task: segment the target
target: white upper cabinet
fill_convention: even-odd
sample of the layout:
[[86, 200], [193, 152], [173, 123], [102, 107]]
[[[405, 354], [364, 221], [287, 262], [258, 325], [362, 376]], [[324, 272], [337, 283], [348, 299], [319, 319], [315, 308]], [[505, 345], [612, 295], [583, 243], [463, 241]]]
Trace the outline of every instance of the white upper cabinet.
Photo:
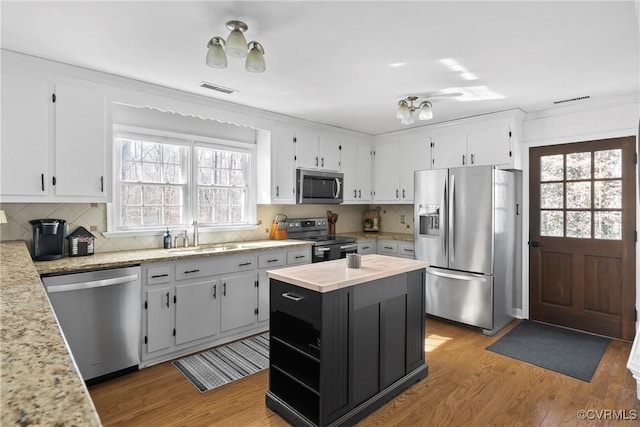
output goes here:
[[2, 72], [2, 107], [0, 151], [0, 196], [11, 196], [36, 201], [50, 194], [50, 183], [52, 178], [50, 160], [50, 119], [52, 112], [52, 93], [49, 81], [24, 75]]
[[21, 73], [16, 69], [11, 68], [2, 72], [2, 144], [1, 148], [2, 184], [0, 195], [5, 202], [110, 202], [111, 157], [108, 151], [111, 126], [105, 94], [97, 87], [84, 82], [35, 73]]
[[282, 204], [291, 204], [295, 203], [295, 142], [295, 133], [293, 129], [278, 127], [275, 132], [272, 141], [272, 156], [271, 160], [273, 181], [272, 199], [275, 203]]
[[94, 89], [68, 84], [56, 83], [55, 90], [55, 168], [56, 173], [55, 192], [56, 196], [88, 197], [94, 200], [103, 200], [110, 184], [107, 180], [107, 160], [106, 127], [105, 94]]
[[300, 129], [296, 131], [296, 165], [299, 168], [335, 171], [340, 171], [340, 136], [327, 133], [321, 133], [311, 130], [306, 130]]
[[464, 119], [446, 128], [434, 129], [432, 149], [432, 169], [438, 169], [456, 167], [488, 165], [493, 165], [503, 168], [518, 169], [522, 167], [520, 158], [523, 112], [519, 110], [515, 110], [469, 119]]
[[427, 137], [421, 137], [416, 139], [408, 140], [400, 142], [399, 147], [399, 165], [400, 183], [399, 200], [403, 202], [413, 203], [414, 195], [414, 171], [431, 169], [430, 153], [431, 149], [431, 140]]
[[347, 139], [343, 139], [341, 143], [342, 147], [341, 154], [341, 171], [344, 175], [344, 203], [371, 203], [372, 181], [372, 166], [371, 145], [367, 143], [363, 143]]
[[414, 181], [414, 171], [430, 169], [431, 163], [430, 159], [431, 141], [429, 137], [416, 137], [405, 141], [377, 144], [374, 149], [374, 202], [379, 203], [383, 202], [402, 203], [413, 203]]

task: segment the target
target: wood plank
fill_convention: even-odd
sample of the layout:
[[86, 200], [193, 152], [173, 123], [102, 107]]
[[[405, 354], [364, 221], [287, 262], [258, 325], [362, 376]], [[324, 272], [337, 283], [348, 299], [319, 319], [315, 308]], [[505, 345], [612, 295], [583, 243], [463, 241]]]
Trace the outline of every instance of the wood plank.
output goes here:
[[[636, 384], [626, 366], [631, 347], [630, 342], [614, 341], [608, 346], [591, 384], [484, 350], [520, 322], [515, 320], [493, 337], [484, 336], [480, 330], [429, 317], [426, 322], [426, 359], [429, 366], [429, 376], [414, 385], [359, 423], [360, 426], [449, 425], [512, 425], [516, 426], [615, 425], [632, 425], [627, 421], [583, 422], [576, 417], [580, 409], [605, 410], [637, 410], [640, 417], [640, 403], [636, 398]], [[288, 426], [285, 421], [265, 406], [265, 394], [268, 388], [268, 371], [264, 371], [201, 395], [170, 363], [163, 363], [123, 377], [92, 386], [89, 390], [104, 426], [141, 425], [168, 426]]]

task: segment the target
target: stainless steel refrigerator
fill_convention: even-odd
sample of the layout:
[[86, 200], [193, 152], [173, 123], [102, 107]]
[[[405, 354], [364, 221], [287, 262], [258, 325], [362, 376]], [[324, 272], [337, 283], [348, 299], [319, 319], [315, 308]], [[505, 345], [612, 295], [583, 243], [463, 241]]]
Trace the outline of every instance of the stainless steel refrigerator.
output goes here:
[[488, 335], [492, 335], [511, 320], [516, 230], [516, 207], [515, 178], [513, 173], [487, 166], [421, 171], [415, 172], [414, 216], [415, 222], [415, 257], [429, 264], [426, 277], [426, 312], [432, 315], [479, 327]]

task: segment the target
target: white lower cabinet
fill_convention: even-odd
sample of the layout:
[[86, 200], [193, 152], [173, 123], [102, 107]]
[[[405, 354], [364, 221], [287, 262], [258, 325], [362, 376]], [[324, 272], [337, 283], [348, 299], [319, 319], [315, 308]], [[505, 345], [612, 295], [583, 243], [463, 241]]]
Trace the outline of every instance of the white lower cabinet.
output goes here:
[[379, 239], [377, 242], [377, 254], [413, 259], [414, 259], [414, 242], [409, 242], [390, 240]]
[[365, 240], [358, 240], [357, 245], [358, 243], [358, 253], [363, 255], [370, 254], [376, 254], [377, 249], [376, 244], [376, 240], [374, 239], [369, 239]]
[[182, 260], [156, 262], [142, 265], [143, 297], [141, 368], [159, 363], [228, 342], [266, 331], [269, 326], [269, 285], [267, 271], [275, 268], [311, 262], [311, 247], [297, 248], [288, 250], [247, 252], [243, 254], [207, 256]]

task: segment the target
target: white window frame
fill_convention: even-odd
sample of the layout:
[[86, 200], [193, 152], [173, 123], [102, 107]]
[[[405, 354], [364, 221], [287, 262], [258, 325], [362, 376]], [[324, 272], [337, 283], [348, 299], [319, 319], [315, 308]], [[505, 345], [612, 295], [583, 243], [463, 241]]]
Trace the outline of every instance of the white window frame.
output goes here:
[[[206, 232], [252, 230], [258, 229], [257, 218], [257, 144], [220, 139], [167, 131], [123, 125], [113, 125], [113, 140], [113, 202], [107, 204], [107, 231], [102, 234], [107, 238], [120, 237], [161, 235], [167, 229], [175, 231], [191, 230], [193, 220], [196, 215], [197, 203], [197, 171], [195, 165], [195, 147], [245, 152], [250, 155], [249, 169], [250, 176], [247, 188], [246, 215], [244, 224], [205, 225], [199, 226], [199, 232]], [[145, 141], [187, 146], [189, 150], [187, 168], [188, 177], [184, 213], [184, 224], [167, 226], [163, 225], [155, 227], [123, 227], [119, 225], [120, 188], [121, 166], [122, 161], [120, 147], [115, 141], [120, 138], [128, 138]]]

